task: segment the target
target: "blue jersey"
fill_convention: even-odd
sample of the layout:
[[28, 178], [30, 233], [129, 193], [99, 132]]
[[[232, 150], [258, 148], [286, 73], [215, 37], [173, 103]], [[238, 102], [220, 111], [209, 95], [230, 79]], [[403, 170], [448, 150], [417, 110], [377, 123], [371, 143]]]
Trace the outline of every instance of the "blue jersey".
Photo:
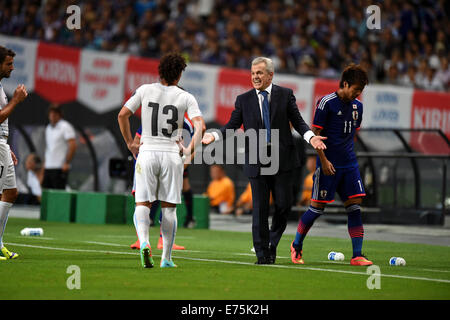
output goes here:
[[[354, 139], [356, 131], [359, 129], [362, 121], [363, 107], [361, 101], [356, 99], [349, 102], [345, 102], [338, 97], [337, 92], [335, 92], [319, 99], [316, 108], [312, 126], [322, 129], [321, 135], [328, 138], [324, 141], [327, 147], [324, 151], [327, 158], [335, 168], [344, 168], [357, 167], [358, 163], [354, 149]], [[316, 165], [321, 166], [320, 161]]]

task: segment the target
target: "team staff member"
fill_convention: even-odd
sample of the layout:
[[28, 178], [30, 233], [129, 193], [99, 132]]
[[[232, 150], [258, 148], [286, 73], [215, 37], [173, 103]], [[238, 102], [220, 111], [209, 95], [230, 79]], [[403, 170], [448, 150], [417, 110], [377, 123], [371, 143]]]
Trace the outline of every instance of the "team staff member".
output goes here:
[[46, 144], [45, 155], [44, 175], [42, 187], [52, 189], [65, 189], [71, 162], [75, 153], [77, 146], [76, 147], [75, 131], [72, 125], [67, 121], [63, 119], [62, 111], [60, 107], [53, 105], [49, 108], [48, 116], [49, 122], [45, 131]]
[[[290, 122], [295, 130], [301, 134], [305, 140], [315, 148], [321, 150], [326, 148], [323, 142], [324, 137], [314, 135], [299, 113], [292, 90], [273, 84], [274, 67], [272, 60], [264, 57], [258, 57], [252, 61], [251, 70], [251, 79], [254, 89], [240, 95], [236, 98], [235, 107], [227, 124], [221, 128], [223, 138], [227, 129], [232, 129], [236, 130], [243, 125], [244, 131], [266, 129], [266, 139], [268, 151], [279, 154], [279, 170], [273, 175], [261, 175], [261, 163], [259, 158], [257, 164], [250, 164], [248, 159], [256, 159], [255, 155], [249, 155], [250, 146], [246, 143], [244, 172], [249, 178], [251, 184], [253, 203], [253, 210], [252, 233], [254, 246], [258, 264], [271, 264], [275, 263], [277, 245], [285, 229], [292, 202], [292, 170], [299, 165], [298, 155], [295, 149], [290, 126]], [[275, 211], [270, 230], [268, 222], [270, 191], [275, 201]], [[219, 134], [206, 133], [202, 141], [205, 145], [211, 143], [219, 138]], [[271, 147], [271, 130], [279, 130], [279, 144]]]

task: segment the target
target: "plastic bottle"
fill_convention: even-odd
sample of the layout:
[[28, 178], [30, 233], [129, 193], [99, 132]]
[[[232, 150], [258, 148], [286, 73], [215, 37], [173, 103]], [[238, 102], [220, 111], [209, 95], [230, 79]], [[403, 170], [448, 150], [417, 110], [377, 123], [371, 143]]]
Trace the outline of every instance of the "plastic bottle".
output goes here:
[[20, 232], [22, 236], [42, 236], [43, 234], [43, 229], [41, 228], [26, 228], [22, 229], [21, 232]]

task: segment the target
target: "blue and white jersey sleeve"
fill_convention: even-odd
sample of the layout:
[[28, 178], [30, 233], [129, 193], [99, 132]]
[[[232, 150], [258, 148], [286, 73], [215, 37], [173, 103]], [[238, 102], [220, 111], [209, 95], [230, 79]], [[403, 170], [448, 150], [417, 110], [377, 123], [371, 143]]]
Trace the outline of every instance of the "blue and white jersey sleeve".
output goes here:
[[312, 126], [320, 129], [324, 129], [326, 124], [329, 108], [326, 97], [323, 97], [318, 101], [315, 112]]

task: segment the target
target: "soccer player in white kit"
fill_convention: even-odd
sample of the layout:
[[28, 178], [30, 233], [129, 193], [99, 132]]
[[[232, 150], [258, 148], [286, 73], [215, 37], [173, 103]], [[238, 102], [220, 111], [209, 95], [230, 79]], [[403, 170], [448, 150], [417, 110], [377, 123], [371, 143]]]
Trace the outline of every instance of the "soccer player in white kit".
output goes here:
[[[183, 164], [182, 153], [189, 156], [194, 150], [195, 146], [200, 146], [203, 133], [204, 121], [196, 100], [193, 95], [181, 89], [177, 85], [186, 66], [185, 58], [177, 53], [169, 53], [162, 57], [158, 67], [160, 82], [140, 86], [119, 112], [118, 119], [120, 129], [128, 148], [137, 159], [135, 168], [136, 182], [134, 222], [140, 243], [141, 265], [146, 268], [154, 267], [149, 239], [150, 216], [149, 216], [151, 204], [156, 200], [161, 200], [162, 217], [161, 228], [163, 239], [163, 249], [160, 267], [176, 267], [171, 258], [171, 252], [177, 228], [176, 204], [181, 203], [181, 197], [183, 178]], [[142, 105], [141, 114], [142, 132], [140, 145], [135, 145], [130, 129], [129, 117]], [[187, 148], [182, 147], [180, 140], [185, 112], [194, 124], [194, 135], [191, 142]]]
[[[9, 133], [8, 120], [9, 116], [19, 103], [23, 101], [27, 96], [26, 87], [22, 84], [18, 85], [14, 93], [12, 98], [9, 102], [0, 82], [0, 190], [2, 194], [0, 202], [0, 261], [17, 258], [18, 254], [14, 252], [10, 252], [3, 244], [3, 236], [7, 221], [9, 211], [16, 199], [18, 194], [16, 183], [14, 164], [17, 164], [17, 160], [11, 150], [7, 142]], [[0, 81], [4, 78], [9, 78], [11, 73], [14, 69], [13, 64], [15, 53], [11, 50], [0, 45]]]

